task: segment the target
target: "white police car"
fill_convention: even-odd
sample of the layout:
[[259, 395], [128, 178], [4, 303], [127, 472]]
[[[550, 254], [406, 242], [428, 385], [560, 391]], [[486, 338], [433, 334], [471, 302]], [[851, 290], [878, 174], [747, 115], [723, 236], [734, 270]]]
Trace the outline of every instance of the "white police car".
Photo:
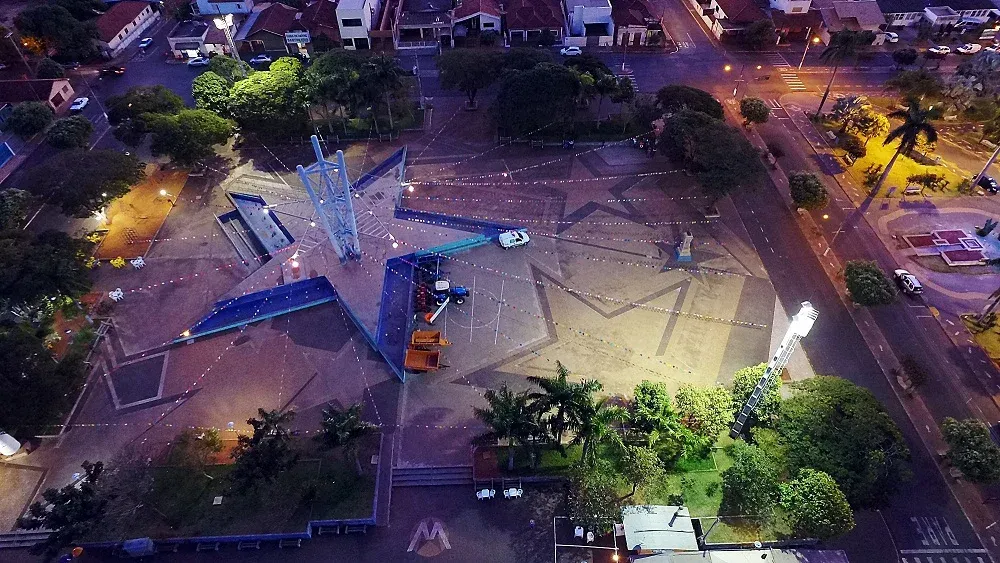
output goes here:
[[527, 245], [530, 239], [526, 233], [519, 231], [507, 231], [499, 235], [498, 240], [501, 247], [505, 249]]

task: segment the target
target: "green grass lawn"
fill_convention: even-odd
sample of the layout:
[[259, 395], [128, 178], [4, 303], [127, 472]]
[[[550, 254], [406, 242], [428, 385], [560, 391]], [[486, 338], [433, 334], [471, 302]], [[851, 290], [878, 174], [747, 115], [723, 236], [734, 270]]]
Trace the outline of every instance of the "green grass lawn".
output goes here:
[[[755, 519], [745, 518], [723, 517], [711, 530], [704, 539], [707, 544], [743, 543], [775, 541], [792, 537], [791, 531], [782, 513], [779, 509], [770, 521], [764, 522]], [[707, 531], [717, 519], [713, 518], [701, 518], [702, 530]]]
[[558, 450], [547, 448], [539, 448], [539, 459], [537, 468], [530, 467], [529, 449], [525, 447], [515, 447], [515, 469], [512, 473], [507, 471], [508, 463], [508, 451], [506, 447], [500, 447], [497, 451], [497, 466], [503, 476], [559, 476], [567, 474], [571, 467], [580, 460], [583, 446], [577, 445], [566, 446], [566, 458]]

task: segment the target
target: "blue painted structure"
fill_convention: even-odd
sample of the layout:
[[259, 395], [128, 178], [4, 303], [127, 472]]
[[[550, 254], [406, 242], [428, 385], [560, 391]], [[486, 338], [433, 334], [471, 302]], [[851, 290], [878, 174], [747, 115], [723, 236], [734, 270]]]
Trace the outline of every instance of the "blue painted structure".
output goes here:
[[342, 150], [336, 153], [336, 162], [328, 161], [323, 155], [317, 136], [313, 135], [311, 140], [317, 162], [306, 168], [301, 165], [297, 166], [297, 171], [318, 214], [322, 225], [342, 264], [349, 258], [361, 260], [361, 253], [357, 230], [357, 224], [351, 196], [351, 186], [347, 176], [347, 169]]
[[401, 167], [398, 176], [400, 182], [403, 181], [405, 170], [406, 147], [404, 146], [396, 151], [368, 172], [362, 175], [352, 186], [352, 191], [361, 192], [371, 184], [386, 174], [392, 168], [397, 166]]
[[14, 152], [6, 142], [0, 144], [0, 167], [1, 167], [11, 160], [15, 154]]
[[219, 301], [214, 304], [213, 310], [197, 322], [183, 335], [173, 341], [178, 343], [232, 329], [251, 323], [336, 300], [337, 296], [335, 289], [326, 277], [317, 277], [240, 296], [232, 299]]
[[293, 243], [295, 239], [271, 210], [267, 208], [267, 202], [259, 195], [234, 192], [228, 192], [228, 196], [245, 224], [269, 257], [273, 255], [279, 250], [288, 246]]

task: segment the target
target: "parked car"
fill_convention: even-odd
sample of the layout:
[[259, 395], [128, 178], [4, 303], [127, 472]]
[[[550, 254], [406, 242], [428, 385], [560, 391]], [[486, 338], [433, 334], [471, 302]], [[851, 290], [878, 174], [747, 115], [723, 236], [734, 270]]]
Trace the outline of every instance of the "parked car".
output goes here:
[[502, 248], [507, 249], [527, 245], [530, 240], [529, 236], [525, 233], [520, 231], [506, 231], [508, 232], [501, 233], [498, 238], [499, 243]]
[[139, 43], [138, 45], [140, 49], [145, 49], [152, 45], [154, 41], [153, 38], [147, 37], [148, 38], [143, 38]]
[[921, 284], [913, 274], [903, 269], [898, 269], [894, 271], [894, 278], [904, 293], [914, 295], [922, 293], [923, 289]]
[[[978, 186], [991, 193], [996, 194], [1000, 191], [1000, 184], [993, 178], [987, 175], [983, 175], [978, 182]], [[972, 179], [975, 180], [974, 176]]]
[[188, 60], [187, 65], [189, 67], [201, 67], [206, 66], [210, 64], [210, 59], [206, 57], [196, 57]]
[[884, 37], [885, 42], [890, 43], [896, 43], [900, 40], [898, 34], [894, 32], [887, 31], [882, 33]]
[[265, 54], [261, 54], [252, 58], [249, 62], [254, 65], [268, 63], [272, 62], [271, 56]]
[[80, 67], [80, 63], [77, 61], [72, 61], [70, 62], [64, 63], [61, 65], [64, 69], [69, 70], [74, 70]]
[[571, 47], [566, 47], [560, 50], [560, 54], [564, 56], [577, 56], [582, 54], [582, 48], [575, 46], [569, 46]]
[[935, 46], [928, 49], [928, 53], [930, 53], [943, 56], [951, 53], [950, 47], [946, 46]]
[[20, 449], [21, 445], [18, 441], [8, 434], [6, 432], [0, 431], [0, 456], [10, 456], [16, 453]]
[[81, 97], [75, 99], [72, 103], [69, 109], [73, 113], [78, 113], [82, 111], [86, 108], [89, 103], [89, 98], [85, 97]]
[[122, 66], [114, 66], [103, 68], [100, 72], [100, 77], [111, 76], [120, 76], [124, 74], [126, 69]]
[[973, 54], [977, 53], [983, 49], [982, 45], [974, 43], [967, 43], [957, 48], [956, 51], [961, 54]]

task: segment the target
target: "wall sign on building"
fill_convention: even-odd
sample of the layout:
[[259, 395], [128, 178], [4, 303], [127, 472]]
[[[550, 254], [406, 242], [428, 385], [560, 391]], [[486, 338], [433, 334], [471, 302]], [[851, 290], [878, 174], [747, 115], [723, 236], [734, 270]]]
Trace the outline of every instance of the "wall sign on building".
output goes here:
[[285, 42], [289, 44], [303, 44], [311, 42], [310, 32], [308, 30], [304, 31], [290, 31], [285, 33]]

